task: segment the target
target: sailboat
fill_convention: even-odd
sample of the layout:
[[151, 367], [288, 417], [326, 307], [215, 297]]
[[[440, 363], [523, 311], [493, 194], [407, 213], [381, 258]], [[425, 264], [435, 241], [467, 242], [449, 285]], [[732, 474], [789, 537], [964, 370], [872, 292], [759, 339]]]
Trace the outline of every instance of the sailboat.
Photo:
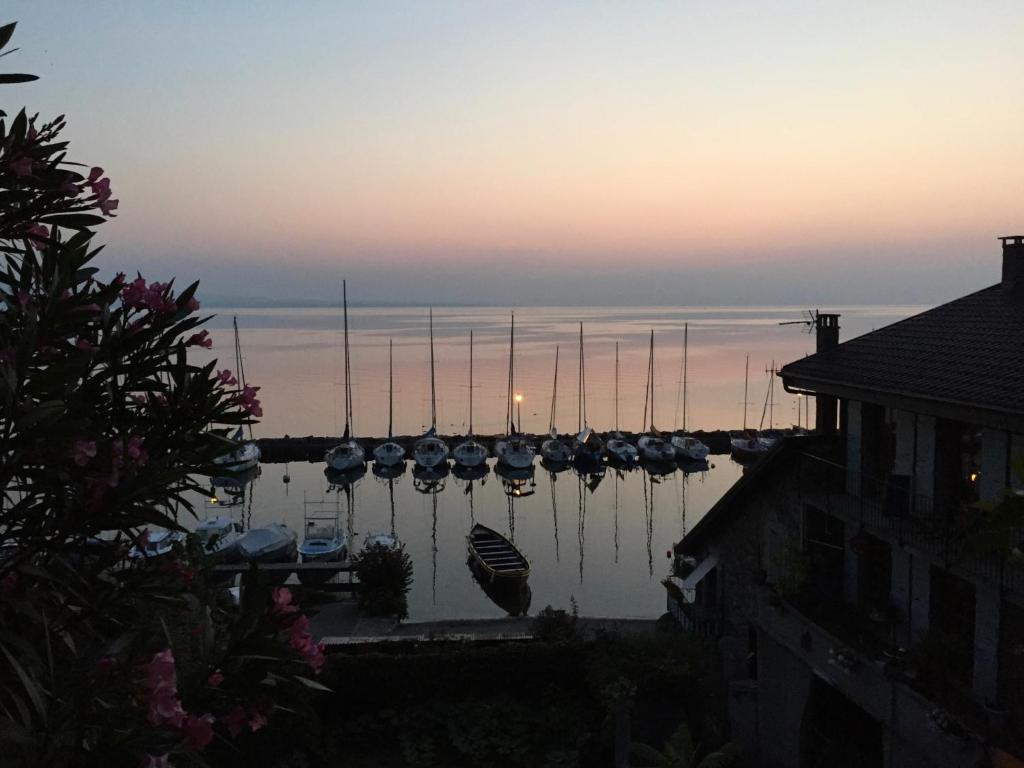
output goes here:
[[649, 430], [638, 439], [637, 446], [642, 457], [648, 462], [664, 464], [674, 461], [675, 455], [675, 450], [672, 445], [663, 438], [654, 425], [654, 332], [652, 328], [650, 336], [650, 348], [647, 378], [647, 391], [645, 395], [645, 409], [644, 416], [646, 428], [648, 411], [650, 415]]
[[353, 417], [350, 355], [349, 344], [347, 310], [347, 286], [343, 280], [343, 306], [344, 352], [345, 401], [345, 427], [341, 442], [325, 454], [325, 460], [329, 469], [338, 472], [346, 472], [365, 465], [365, 455], [362, 446], [352, 438]]
[[682, 367], [681, 392], [682, 396], [682, 434], [673, 435], [670, 442], [674, 449], [677, 459], [684, 461], [698, 462], [706, 460], [710, 450], [703, 442], [687, 433], [687, 381], [688, 349], [688, 322], [684, 326], [684, 341]]
[[544, 440], [541, 446], [542, 457], [547, 462], [557, 465], [567, 463], [572, 457], [572, 452], [569, 446], [559, 438], [555, 424], [557, 395], [559, 349], [556, 344], [556, 353], [551, 408], [549, 424], [549, 439]]
[[[233, 450], [214, 459], [214, 463], [231, 473], [241, 473], [249, 471], [258, 465], [261, 454], [258, 446], [252, 438], [252, 428], [249, 424], [249, 440], [245, 442], [243, 429], [240, 425], [230, 440], [237, 444]], [[244, 390], [246, 385], [243, 362], [241, 353], [237, 320], [236, 315], [233, 320], [237, 378], [240, 386]]]
[[431, 387], [431, 426], [415, 444], [413, 454], [417, 467], [426, 470], [440, 470], [442, 463], [445, 475], [448, 468], [447, 459], [449, 451], [447, 444], [437, 436], [436, 421], [436, 399], [435, 368], [432, 311], [431, 307], [429, 318], [430, 365]]
[[389, 409], [388, 440], [374, 447], [373, 452], [375, 464], [385, 467], [394, 467], [402, 462], [404, 468], [405, 449], [393, 440], [393, 340], [389, 340]]
[[603, 459], [606, 448], [604, 441], [587, 425], [586, 414], [584, 342], [583, 333], [583, 325], [581, 321], [580, 325], [579, 344], [578, 407], [578, 431], [573, 444], [573, 459], [577, 470], [585, 472], [598, 472], [603, 466]]
[[747, 411], [749, 387], [749, 355], [746, 355], [743, 412], [743, 430], [741, 434], [730, 436], [731, 450], [734, 458], [739, 461], [755, 459], [766, 453], [770, 446], [757, 435], [756, 431], [747, 428]]
[[469, 421], [467, 439], [456, 446], [453, 453], [456, 465], [469, 468], [478, 466], [484, 463], [488, 455], [486, 447], [473, 438], [473, 333], [471, 329], [470, 336], [469, 377]]
[[626, 467], [631, 467], [635, 465], [638, 459], [638, 451], [636, 447], [627, 441], [619, 430], [619, 345], [616, 341], [615, 350], [615, 428], [612, 438], [608, 440], [607, 447], [609, 459]]
[[498, 458], [499, 463], [514, 469], [532, 469], [534, 457], [534, 448], [526, 438], [517, 431], [513, 418], [513, 403], [519, 399], [515, 394], [514, 381], [514, 313], [511, 322], [507, 412], [506, 424], [507, 432], [505, 437], [495, 442], [495, 453]]

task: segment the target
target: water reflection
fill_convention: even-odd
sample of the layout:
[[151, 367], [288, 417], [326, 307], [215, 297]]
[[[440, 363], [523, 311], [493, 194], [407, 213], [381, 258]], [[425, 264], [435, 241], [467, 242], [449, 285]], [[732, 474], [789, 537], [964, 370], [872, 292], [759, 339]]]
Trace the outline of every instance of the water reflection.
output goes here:
[[[283, 466], [265, 465], [261, 476], [215, 480], [216, 505], [201, 499], [218, 514], [228, 514], [248, 528], [281, 521], [300, 532], [304, 524], [303, 503], [322, 500], [339, 509], [353, 552], [369, 533], [387, 531], [401, 539], [414, 563], [414, 581], [409, 596], [410, 619], [481, 618], [527, 610], [530, 605], [566, 607], [573, 596], [583, 612], [613, 616], [657, 617], [664, 611], [664, 594], [658, 582], [667, 564], [655, 562], [655, 554], [666, 550], [693, 526], [740, 474], [741, 467], [721, 456], [716, 467], [706, 463], [687, 465], [669, 474], [650, 473], [641, 468], [590, 472], [560, 471], [542, 464], [534, 470], [495, 470], [493, 458], [486, 466], [467, 471], [449, 466], [438, 471], [409, 471], [408, 465], [374, 472], [325, 473], [323, 463], [292, 463], [289, 467], [292, 489], [281, 482]], [[531, 562], [530, 595], [489, 594], [465, 571], [466, 535], [477, 522], [508, 536]], [[563, 559], [565, 511], [577, 508], [577, 556]]]

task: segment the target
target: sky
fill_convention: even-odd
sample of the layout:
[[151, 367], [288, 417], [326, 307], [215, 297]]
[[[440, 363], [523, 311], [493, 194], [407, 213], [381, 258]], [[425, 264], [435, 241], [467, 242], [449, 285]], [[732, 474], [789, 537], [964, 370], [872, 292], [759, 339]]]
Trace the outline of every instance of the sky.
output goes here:
[[207, 301], [333, 301], [343, 277], [355, 302], [502, 304], [718, 304], [937, 303], [999, 280], [999, 236], [1024, 230], [1024, 54], [1024, 2], [1002, 2], [608, 2], [208, 2], [7, 0], [2, 9], [19, 27], [1, 70], [38, 73], [36, 83], [4, 87], [1, 107], [68, 115], [73, 159], [105, 167], [121, 205], [117, 219], [103, 227], [101, 265], [157, 278], [200, 279]]

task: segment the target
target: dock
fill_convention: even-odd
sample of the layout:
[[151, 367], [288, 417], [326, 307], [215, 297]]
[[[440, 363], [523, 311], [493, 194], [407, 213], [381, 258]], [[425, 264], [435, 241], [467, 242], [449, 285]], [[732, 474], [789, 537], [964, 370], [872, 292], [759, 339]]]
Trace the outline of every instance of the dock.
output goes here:
[[[342, 574], [348, 574], [347, 580], [331, 581], [316, 584], [315, 588], [324, 592], [353, 593], [359, 591], [359, 583], [354, 579], [355, 568], [350, 561], [304, 563], [300, 562], [278, 563], [267, 563], [255, 564], [258, 570], [272, 575], [283, 581], [294, 573], [301, 581], [301, 574], [325, 576], [329, 579]], [[220, 564], [213, 567], [213, 573], [223, 576], [236, 576], [249, 572], [253, 564], [246, 562], [234, 564]]]

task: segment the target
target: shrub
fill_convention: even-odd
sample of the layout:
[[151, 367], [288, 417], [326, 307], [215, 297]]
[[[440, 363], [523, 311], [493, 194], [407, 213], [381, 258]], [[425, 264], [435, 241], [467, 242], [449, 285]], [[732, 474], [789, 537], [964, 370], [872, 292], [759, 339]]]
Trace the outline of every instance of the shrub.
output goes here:
[[578, 608], [574, 598], [571, 601], [571, 614], [561, 609], [555, 609], [549, 605], [539, 612], [531, 623], [531, 632], [537, 639], [548, 642], [564, 642], [574, 640], [577, 636]]
[[400, 620], [408, 617], [407, 595], [413, 580], [413, 571], [412, 562], [403, 545], [392, 547], [377, 545], [365, 549], [353, 557], [353, 564], [360, 583], [358, 602], [360, 610], [370, 616], [393, 616]]

